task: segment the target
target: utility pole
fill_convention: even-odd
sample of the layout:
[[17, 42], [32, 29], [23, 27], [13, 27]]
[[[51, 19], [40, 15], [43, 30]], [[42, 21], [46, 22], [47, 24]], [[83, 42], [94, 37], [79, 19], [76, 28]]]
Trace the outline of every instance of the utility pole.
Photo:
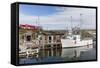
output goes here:
[[37, 25], [39, 26], [39, 21], [40, 23], [39, 19], [40, 21], [39, 17], [40, 16], [37, 17], [38, 19]]

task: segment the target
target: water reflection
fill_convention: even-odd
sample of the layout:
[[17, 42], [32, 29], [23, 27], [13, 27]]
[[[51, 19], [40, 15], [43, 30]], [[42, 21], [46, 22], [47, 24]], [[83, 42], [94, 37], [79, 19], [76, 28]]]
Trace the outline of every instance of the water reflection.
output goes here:
[[47, 49], [40, 49], [39, 54], [39, 56], [46, 57], [57, 56], [61, 56], [62, 50], [62, 48], [49, 48]]
[[21, 58], [19, 59], [20, 63], [19, 61], [20, 64], [35, 63], [48, 62], [63, 61], [69, 61], [84, 60], [89, 60], [96, 59], [96, 49], [94, 48], [89, 48], [86, 46], [82, 47], [70, 48], [49, 48], [41, 49], [40, 48], [39, 53], [27, 58]]

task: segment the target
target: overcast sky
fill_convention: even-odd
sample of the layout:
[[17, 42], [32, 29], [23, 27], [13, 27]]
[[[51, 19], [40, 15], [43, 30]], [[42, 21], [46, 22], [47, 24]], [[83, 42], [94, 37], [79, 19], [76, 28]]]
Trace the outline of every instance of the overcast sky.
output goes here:
[[67, 29], [66, 28], [70, 29], [71, 27], [80, 26], [82, 30], [83, 29], [95, 29], [96, 23], [96, 17], [95, 19], [96, 14], [96, 10], [92, 8], [84, 8], [68, 7], [61, 7], [53, 6], [55, 7], [51, 6], [47, 6], [33, 5], [20, 5], [19, 8], [19, 24], [28, 24], [33, 25], [42, 26], [43, 29], [48, 30], [60, 30], [58, 29], [63, 30]]

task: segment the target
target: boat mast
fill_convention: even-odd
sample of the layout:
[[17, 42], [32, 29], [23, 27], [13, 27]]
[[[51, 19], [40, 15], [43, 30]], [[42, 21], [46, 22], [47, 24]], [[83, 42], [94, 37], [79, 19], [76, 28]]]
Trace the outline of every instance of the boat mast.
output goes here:
[[[67, 23], [65, 24], [66, 26], [65, 25], [66, 32], [70, 31], [68, 29], [68, 24]], [[66, 23], [67, 21], [65, 20]]]
[[82, 19], [82, 14], [80, 12], [80, 23], [79, 27], [80, 31], [80, 37], [81, 35], [80, 39], [82, 39], [82, 34], [81, 32], [82, 22], [83, 24]]
[[71, 18], [71, 25], [70, 26], [71, 30], [71, 34], [73, 34], [73, 30], [71, 29], [73, 29], [72, 20], [72, 15]]
[[73, 27], [72, 22], [72, 15], [71, 18], [71, 31]]

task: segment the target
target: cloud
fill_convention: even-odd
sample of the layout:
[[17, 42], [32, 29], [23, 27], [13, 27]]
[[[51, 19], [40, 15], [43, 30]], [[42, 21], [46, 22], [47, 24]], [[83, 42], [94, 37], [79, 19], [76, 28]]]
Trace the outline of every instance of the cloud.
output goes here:
[[[39, 16], [39, 19], [38, 16], [32, 15], [28, 15], [21, 13], [19, 15], [19, 23], [22, 24], [27, 24], [36, 25], [40, 25], [45, 29], [65, 29], [67, 27], [69, 28], [79, 25], [81, 26], [81, 28], [85, 29], [83, 28], [90, 29], [95, 29], [96, 27], [95, 28], [96, 22], [96, 18], [95, 20], [96, 16], [95, 18], [96, 14], [96, 10], [94, 9], [89, 8], [91, 9], [88, 8], [79, 8], [67, 7], [69, 8], [63, 7], [59, 7], [58, 9], [58, 7], [55, 9], [59, 11], [54, 14], [49, 15], [45, 16]], [[82, 14], [81, 16], [79, 15]], [[72, 15], [72, 19], [71, 17]]]

